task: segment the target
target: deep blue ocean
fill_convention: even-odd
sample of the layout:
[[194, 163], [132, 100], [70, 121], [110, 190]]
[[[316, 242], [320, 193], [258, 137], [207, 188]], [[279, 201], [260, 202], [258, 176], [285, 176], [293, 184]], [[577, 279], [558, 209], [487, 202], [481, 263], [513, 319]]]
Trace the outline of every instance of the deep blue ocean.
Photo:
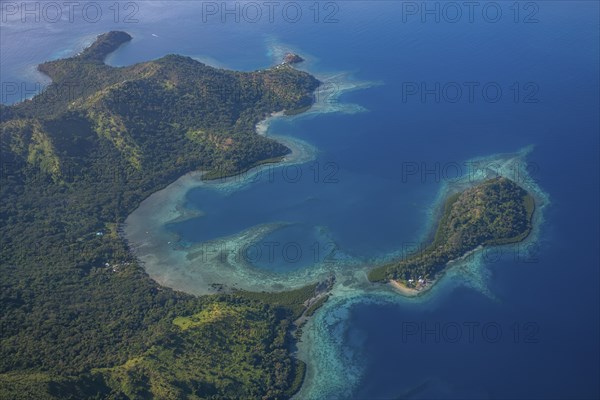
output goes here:
[[[470, 21], [468, 9], [459, 2], [457, 10], [435, 2], [352, 1], [348, 2], [293, 3], [303, 13], [294, 24], [295, 15], [275, 13], [271, 23], [265, 9], [258, 23], [250, 23], [255, 14], [241, 14], [239, 22], [199, 2], [140, 2], [136, 23], [115, 22], [106, 3], [100, 3], [105, 16], [93, 24], [76, 17], [74, 22], [2, 20], [1, 48], [2, 101], [8, 104], [28, 95], [41, 80], [32, 67], [45, 60], [74, 54], [98, 34], [113, 29], [126, 29], [135, 39], [108, 58], [111, 65], [127, 65], [173, 53], [192, 56], [212, 65], [249, 71], [273, 64], [273, 47], [292, 48], [310, 60], [307, 69], [319, 75], [344, 71], [357, 80], [377, 83], [367, 88], [344, 93], [340, 100], [364, 107], [364, 112], [325, 114], [273, 122], [268, 132], [302, 139], [319, 150], [316, 159], [298, 167], [301, 178], [283, 177], [281, 168], [234, 192], [220, 192], [202, 188], [187, 193], [188, 206], [203, 210], [204, 216], [165, 227], [189, 244], [231, 235], [261, 223], [285, 222], [291, 225], [270, 238], [274, 241], [299, 243], [305, 257], [296, 263], [256, 262], [257, 267], [283, 272], [287, 269], [310, 268], [314, 241], [334, 241], [342, 251], [366, 262], [423, 239], [431, 217], [431, 209], [444, 182], [452, 179], [467, 160], [533, 147], [527, 158], [527, 171], [549, 198], [539, 235], [526, 252], [517, 246], [506, 250], [499, 257], [485, 264], [487, 295], [468, 286], [452, 286], [418, 302], [357, 302], [348, 309], [345, 328], [334, 333], [346, 349], [355, 350], [362, 370], [347, 397], [360, 399], [501, 398], [600, 398], [599, 150], [600, 124], [600, 3], [589, 1], [481, 2]], [[320, 313], [335, 313], [327, 306]]]

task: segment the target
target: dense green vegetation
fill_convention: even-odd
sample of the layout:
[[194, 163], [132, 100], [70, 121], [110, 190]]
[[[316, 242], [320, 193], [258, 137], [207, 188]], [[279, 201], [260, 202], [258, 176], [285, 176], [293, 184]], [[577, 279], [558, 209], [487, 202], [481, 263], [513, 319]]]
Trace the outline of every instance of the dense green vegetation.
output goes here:
[[124, 32], [113, 32], [100, 36], [96, 43], [76, 57], [44, 63], [38, 68], [54, 80], [47, 90], [31, 100], [0, 109], [0, 244], [1, 304], [0, 398], [80, 398], [85, 397], [140, 398], [153, 395], [157, 398], [286, 398], [297, 388], [305, 367], [291, 357], [289, 331], [294, 316], [314, 290], [309, 288], [291, 298], [283, 294], [270, 297], [232, 294], [198, 298], [157, 286], [131, 256], [118, 233], [120, 225], [141, 200], [190, 170], [203, 169], [229, 174], [286, 154], [286, 147], [254, 133], [254, 125], [264, 116], [277, 111], [293, 111], [310, 105], [318, 80], [289, 66], [247, 73], [212, 68], [186, 57], [172, 55], [156, 60], [118, 69], [103, 64], [104, 57], [131, 37]]
[[166, 335], [140, 355], [131, 358], [121, 365], [97, 371], [103, 374], [109, 386], [119, 388], [130, 398], [141, 397], [174, 398], [199, 397], [221, 399], [225, 393], [229, 398], [279, 398], [284, 394], [295, 379], [299, 363], [289, 357], [286, 346], [290, 320], [283, 318], [265, 306], [260, 307], [254, 303], [231, 297], [206, 304], [201, 311], [190, 316], [178, 316], [172, 322], [176, 328], [169, 327]]
[[304, 312], [305, 308], [302, 303], [314, 296], [319, 289], [319, 284], [313, 284], [305, 287], [285, 292], [255, 292], [239, 291], [235, 293], [246, 298], [280, 306], [290, 310], [294, 319], [298, 318]]
[[448, 262], [459, 258], [480, 246], [506, 244], [521, 241], [527, 237], [531, 229], [531, 220], [534, 210], [534, 200], [525, 190], [509, 179], [502, 177], [498, 177], [483, 182], [460, 193], [454, 194], [447, 199], [444, 211], [432, 243], [420, 252], [397, 262], [373, 269], [369, 274], [369, 280], [374, 281], [398, 280], [411, 287], [409, 280], [416, 281], [420, 278], [425, 279], [432, 279], [445, 268]]
[[[304, 372], [304, 364], [290, 357], [289, 348], [291, 338], [289, 334], [293, 317], [289, 309], [262, 302], [248, 300], [238, 295], [182, 299], [178, 303], [166, 309], [164, 317], [149, 326], [137, 349], [121, 349], [121, 360], [104, 367], [105, 354], [91, 354], [89, 363], [98, 367], [68, 373], [63, 369], [37, 367], [0, 374], [0, 395], [4, 398], [67, 397], [71, 394], [77, 398], [96, 396], [122, 398], [220, 398], [285, 398], [292, 394]], [[81, 345], [94, 349], [94, 342]], [[75, 337], [72, 342], [85, 340]]]

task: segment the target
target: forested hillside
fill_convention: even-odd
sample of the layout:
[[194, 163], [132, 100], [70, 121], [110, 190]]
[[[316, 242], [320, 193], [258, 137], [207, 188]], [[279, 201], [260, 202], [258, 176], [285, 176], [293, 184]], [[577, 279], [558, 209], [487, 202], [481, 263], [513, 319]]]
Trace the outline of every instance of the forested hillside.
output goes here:
[[[315, 78], [288, 65], [247, 73], [215, 69], [186, 57], [171, 55], [152, 61], [120, 68], [104, 65], [105, 56], [132, 38], [124, 31], [102, 34], [92, 46], [75, 57], [44, 63], [38, 67], [54, 81], [43, 93], [26, 102], [0, 108], [0, 197], [1, 350], [0, 357], [0, 398], [75, 398], [99, 396], [117, 398], [221, 398], [225, 397], [286, 398], [300, 382], [304, 366], [291, 358], [288, 331], [296, 309], [303, 301], [287, 302], [285, 293], [277, 303], [231, 294], [196, 298], [161, 287], [147, 277], [118, 234], [119, 226], [140, 201], [187, 172], [200, 169], [233, 173], [286, 154], [289, 149], [254, 132], [255, 123], [271, 112], [301, 110], [312, 103], [312, 93], [319, 83]], [[314, 288], [310, 287], [291, 298], [308, 299]]]

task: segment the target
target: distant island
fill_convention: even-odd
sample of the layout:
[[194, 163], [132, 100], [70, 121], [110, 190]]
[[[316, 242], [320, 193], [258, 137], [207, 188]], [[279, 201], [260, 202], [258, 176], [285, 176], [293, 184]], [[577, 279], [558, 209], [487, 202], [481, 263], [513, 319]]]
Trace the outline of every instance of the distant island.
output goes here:
[[456, 260], [481, 247], [514, 243], [524, 240], [529, 234], [532, 228], [532, 218], [535, 208], [535, 203], [533, 197], [513, 181], [504, 177], [498, 177], [480, 183], [460, 193], [453, 194], [446, 200], [444, 211], [432, 242], [422, 250], [404, 259], [371, 270], [368, 275], [369, 280], [375, 282], [392, 282], [404, 295], [415, 295], [432, 285], [438, 274], [442, 272], [450, 261]]
[[52, 83], [36, 97], [11, 106], [0, 105], [0, 254], [3, 288], [0, 300], [3, 308], [0, 359], [0, 398], [243, 398], [288, 399], [300, 388], [306, 365], [292, 356], [297, 325], [327, 299], [317, 284], [289, 292], [267, 294], [240, 292], [197, 297], [162, 287], [148, 277], [119, 234], [123, 221], [145, 198], [189, 172], [201, 169], [214, 177], [235, 174], [261, 163], [278, 159], [290, 151], [283, 145], [255, 132], [256, 123], [275, 112], [296, 113], [311, 107], [319, 80], [286, 64], [251, 72], [242, 72], [213, 68], [186, 56], [172, 55], [120, 68], [104, 64], [105, 57], [132, 38], [127, 32], [114, 31], [100, 35], [92, 45], [74, 57], [42, 63], [37, 69], [52, 78]]

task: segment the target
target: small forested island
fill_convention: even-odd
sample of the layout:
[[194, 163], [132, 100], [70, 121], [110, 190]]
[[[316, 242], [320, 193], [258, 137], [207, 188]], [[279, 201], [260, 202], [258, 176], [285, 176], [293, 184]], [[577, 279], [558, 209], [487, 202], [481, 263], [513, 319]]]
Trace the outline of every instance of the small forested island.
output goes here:
[[296, 54], [292, 53], [287, 53], [284, 57], [284, 58], [283, 62], [289, 64], [294, 64], [299, 63], [304, 61], [304, 59], [300, 56]]
[[188, 172], [200, 169], [221, 174], [233, 174], [288, 153], [288, 148], [255, 132], [255, 123], [274, 112], [293, 112], [311, 106], [319, 80], [286, 64], [254, 72], [239, 72], [213, 68], [185, 56], [173, 55], [125, 67], [114, 67], [104, 64], [105, 57], [132, 37], [124, 32], [108, 32], [75, 57], [43, 63], [38, 68], [53, 80], [47, 89], [30, 100], [0, 108], [0, 196], [0, 253], [1, 293], [0, 399], [82, 398], [249, 398], [278, 399], [291, 397], [303, 380], [304, 364], [292, 357], [294, 322], [310, 311], [321, 294], [316, 284], [290, 292], [268, 294], [240, 292], [196, 297], [159, 286], [146, 275], [119, 234], [120, 224], [145, 198]]
[[422, 250], [402, 260], [373, 269], [368, 276], [372, 282], [393, 282], [401, 288], [420, 290], [425, 288], [433, 282], [438, 274], [444, 270], [449, 262], [460, 258], [482, 246], [502, 245], [522, 241], [528, 236], [532, 228], [532, 218], [535, 207], [534, 199], [529, 193], [510, 179], [503, 177], [498, 177], [482, 182], [468, 189], [452, 195], [446, 200], [443, 213], [432, 242]]

